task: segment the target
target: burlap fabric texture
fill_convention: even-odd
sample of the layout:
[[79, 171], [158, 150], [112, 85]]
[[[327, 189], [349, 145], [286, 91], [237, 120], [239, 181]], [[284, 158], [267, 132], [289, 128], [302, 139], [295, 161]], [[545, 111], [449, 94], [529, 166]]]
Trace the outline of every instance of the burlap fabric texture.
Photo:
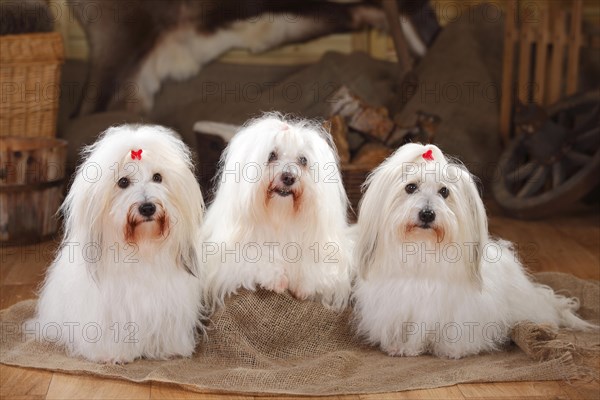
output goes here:
[[[102, 365], [67, 357], [62, 349], [50, 344], [27, 340], [19, 333], [12, 333], [21, 323], [33, 315], [35, 300], [21, 302], [0, 313], [2, 336], [0, 344], [0, 362], [5, 364], [124, 379], [137, 382], [157, 381], [178, 384], [196, 391], [234, 392], [253, 394], [295, 394], [314, 395], [392, 392], [412, 389], [441, 387], [459, 383], [540, 380], [569, 380], [597, 375], [600, 332], [553, 332], [546, 327], [524, 322], [514, 330], [513, 339], [519, 345], [511, 344], [505, 351], [454, 360], [441, 359], [429, 356], [402, 358], [388, 357], [377, 349], [363, 345], [354, 337], [349, 323], [350, 311], [340, 314], [328, 310], [316, 303], [298, 301], [290, 296], [259, 291], [242, 293], [228, 300], [225, 308], [213, 315], [207, 340], [200, 344], [194, 358], [163, 361], [138, 360], [127, 365]], [[580, 314], [586, 319], [599, 321], [600, 282], [586, 281], [561, 273], [536, 274], [536, 279], [563, 293], [579, 297], [581, 301]]]

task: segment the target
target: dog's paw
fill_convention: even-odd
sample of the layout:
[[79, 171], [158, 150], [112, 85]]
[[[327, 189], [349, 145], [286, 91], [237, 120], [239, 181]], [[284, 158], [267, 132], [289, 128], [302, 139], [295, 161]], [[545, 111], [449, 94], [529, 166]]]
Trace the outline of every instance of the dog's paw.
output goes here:
[[298, 300], [304, 301], [312, 297], [313, 293], [309, 290], [299, 287], [294, 287], [296, 288], [291, 288], [289, 289], [292, 296]]
[[447, 348], [446, 348], [442, 350], [436, 349], [432, 352], [434, 356], [441, 358], [455, 359], [459, 359], [469, 355], [469, 354], [463, 351], [458, 350], [454, 350]]
[[456, 359], [464, 358], [464, 357], [477, 354], [483, 351], [493, 350], [493, 347], [486, 348], [485, 346], [480, 346], [476, 344], [472, 345], [466, 345], [459, 341], [459, 342], [448, 344], [439, 344], [434, 346], [432, 350], [432, 354], [437, 357], [441, 358]]
[[283, 293], [288, 289], [289, 283], [287, 276], [285, 274], [281, 274], [273, 279], [269, 282], [261, 285], [264, 289], [275, 292], [279, 294]]
[[382, 344], [381, 349], [390, 356], [399, 357], [415, 357], [423, 354], [424, 353], [423, 349], [419, 346], [394, 345], [383, 346]]
[[124, 358], [116, 357], [108, 357], [104, 358], [101, 358], [98, 362], [98, 363], [108, 365], [117, 365], [122, 366], [127, 364], [131, 362], [132, 360]]

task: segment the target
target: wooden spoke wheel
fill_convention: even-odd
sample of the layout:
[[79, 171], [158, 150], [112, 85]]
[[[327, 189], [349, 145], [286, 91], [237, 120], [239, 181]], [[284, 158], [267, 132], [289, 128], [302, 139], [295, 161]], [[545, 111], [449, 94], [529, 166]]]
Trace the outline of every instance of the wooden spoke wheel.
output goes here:
[[520, 218], [539, 218], [551, 214], [580, 199], [600, 183], [600, 90], [593, 90], [560, 101], [547, 110], [547, 117], [537, 129], [525, 128], [522, 133], [506, 148], [499, 161], [493, 186], [493, 194], [498, 203], [509, 215]]

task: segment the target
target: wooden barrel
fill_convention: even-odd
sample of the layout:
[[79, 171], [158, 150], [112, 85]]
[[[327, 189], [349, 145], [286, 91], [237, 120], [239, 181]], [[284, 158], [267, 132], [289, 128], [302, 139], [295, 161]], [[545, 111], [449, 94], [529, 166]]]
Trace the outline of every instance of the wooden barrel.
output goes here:
[[60, 139], [46, 138], [4, 137], [0, 141], [0, 243], [8, 245], [19, 245], [38, 242], [52, 237], [58, 230], [58, 220], [55, 215], [63, 199], [63, 191], [65, 180], [67, 142]]

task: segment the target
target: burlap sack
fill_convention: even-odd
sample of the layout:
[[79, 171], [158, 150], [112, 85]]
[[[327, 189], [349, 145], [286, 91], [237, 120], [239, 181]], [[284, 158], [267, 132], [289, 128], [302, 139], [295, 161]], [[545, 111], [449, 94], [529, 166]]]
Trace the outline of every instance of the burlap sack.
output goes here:
[[[207, 340], [200, 345], [194, 358], [165, 361], [140, 360], [124, 366], [96, 364], [67, 357], [63, 350], [52, 345], [23, 339], [15, 329], [34, 312], [35, 300], [23, 301], [0, 313], [2, 332], [0, 344], [0, 363], [75, 373], [87, 373], [139, 382], [155, 381], [174, 383], [199, 391], [234, 392], [253, 394], [277, 393], [313, 395], [391, 392], [412, 389], [441, 387], [459, 383], [537, 380], [569, 380], [592, 374], [600, 341], [599, 332], [571, 333], [560, 331], [556, 337], [551, 331], [542, 335], [525, 322], [513, 334], [526, 353], [513, 344], [506, 351], [454, 360], [439, 359], [429, 356], [406, 358], [388, 357], [376, 349], [362, 345], [354, 336], [348, 322], [350, 311], [340, 314], [325, 309], [320, 304], [298, 301], [290, 296], [260, 291], [255, 293], [246, 292], [230, 299], [224, 309], [213, 316]], [[597, 321], [599, 316], [600, 282], [582, 280], [569, 275], [557, 273], [543, 273], [536, 276], [539, 281], [581, 299], [581, 316]], [[542, 350], [546, 343], [552, 347], [552, 351]]]

